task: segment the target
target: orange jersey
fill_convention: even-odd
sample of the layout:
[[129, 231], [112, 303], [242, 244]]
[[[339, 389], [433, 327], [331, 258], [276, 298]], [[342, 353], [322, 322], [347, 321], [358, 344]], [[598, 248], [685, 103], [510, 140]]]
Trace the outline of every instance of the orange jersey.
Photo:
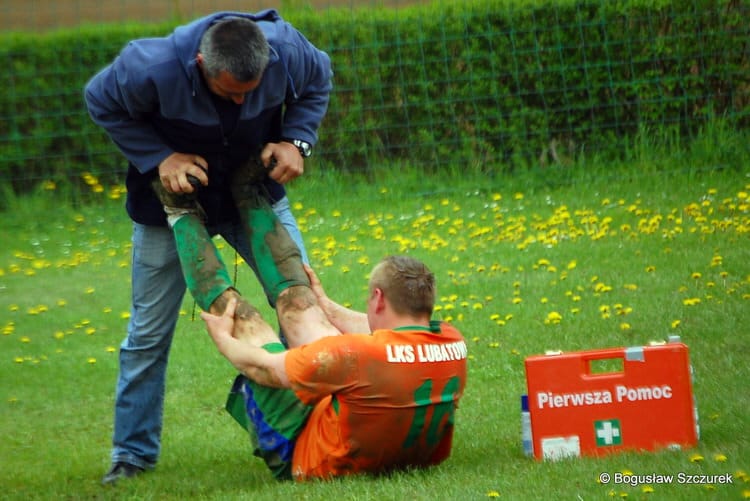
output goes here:
[[449, 456], [453, 434], [454, 412], [465, 387], [467, 347], [461, 334], [452, 326], [433, 322], [431, 329], [424, 327], [405, 327], [393, 330], [379, 330], [370, 335], [351, 334], [325, 338], [287, 352], [285, 366], [293, 390], [303, 402], [315, 405], [304, 428], [297, 439], [292, 462], [292, 474], [298, 480], [313, 477], [323, 478], [360, 472], [381, 472], [411, 466], [425, 466], [440, 463]]

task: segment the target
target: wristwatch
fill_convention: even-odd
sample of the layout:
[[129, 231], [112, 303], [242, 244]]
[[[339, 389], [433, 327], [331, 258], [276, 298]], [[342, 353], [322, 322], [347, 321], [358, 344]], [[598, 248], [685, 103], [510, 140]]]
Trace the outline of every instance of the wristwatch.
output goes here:
[[312, 153], [312, 145], [305, 141], [297, 139], [286, 139], [283, 141], [293, 144], [298, 150], [303, 158], [309, 157]]

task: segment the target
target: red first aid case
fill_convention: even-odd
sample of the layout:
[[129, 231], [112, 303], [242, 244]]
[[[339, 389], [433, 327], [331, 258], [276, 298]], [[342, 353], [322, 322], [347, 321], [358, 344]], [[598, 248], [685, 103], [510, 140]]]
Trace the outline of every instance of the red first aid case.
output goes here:
[[[595, 350], [532, 356], [525, 359], [526, 378], [534, 458], [552, 460], [573, 456], [598, 456], [625, 450], [656, 450], [669, 447], [690, 447], [697, 443], [699, 436], [698, 418], [692, 390], [692, 373], [687, 346], [675, 338], [666, 344]], [[602, 371], [601, 366], [610, 367]]]

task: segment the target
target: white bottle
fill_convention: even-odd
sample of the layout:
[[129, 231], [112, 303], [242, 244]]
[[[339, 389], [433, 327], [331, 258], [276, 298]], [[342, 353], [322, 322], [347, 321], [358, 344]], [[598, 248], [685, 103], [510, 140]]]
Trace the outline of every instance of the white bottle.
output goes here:
[[523, 451], [526, 456], [533, 456], [533, 441], [531, 425], [531, 418], [528, 403], [528, 395], [521, 395], [521, 431]]

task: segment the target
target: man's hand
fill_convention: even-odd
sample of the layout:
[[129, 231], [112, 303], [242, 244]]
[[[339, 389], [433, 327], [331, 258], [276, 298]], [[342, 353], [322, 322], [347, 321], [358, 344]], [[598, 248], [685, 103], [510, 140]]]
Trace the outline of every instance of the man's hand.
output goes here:
[[195, 189], [188, 178], [189, 175], [198, 179], [203, 186], [208, 186], [208, 177], [207, 173], [208, 165], [206, 160], [202, 157], [198, 155], [175, 152], [162, 161], [158, 167], [159, 177], [164, 188], [171, 193], [192, 193]]
[[315, 295], [320, 305], [326, 304], [329, 300], [325, 291], [319, 279], [313, 269], [307, 264], [303, 264], [304, 271], [305, 271], [310, 281], [310, 287]]
[[201, 312], [201, 317], [206, 324], [207, 329], [210, 335], [220, 352], [228, 358], [229, 353], [231, 353], [235, 345], [239, 343], [233, 336], [234, 326], [235, 321], [234, 319], [237, 303], [237, 298], [231, 297], [228, 302], [225, 310], [222, 315], [215, 315], [205, 311]]
[[302, 175], [304, 171], [304, 160], [296, 146], [290, 143], [284, 142], [278, 143], [268, 143], [262, 151], [260, 157], [263, 164], [268, 167], [271, 167], [273, 163], [272, 158], [276, 162], [269, 172], [269, 177], [282, 184], [286, 183]]

